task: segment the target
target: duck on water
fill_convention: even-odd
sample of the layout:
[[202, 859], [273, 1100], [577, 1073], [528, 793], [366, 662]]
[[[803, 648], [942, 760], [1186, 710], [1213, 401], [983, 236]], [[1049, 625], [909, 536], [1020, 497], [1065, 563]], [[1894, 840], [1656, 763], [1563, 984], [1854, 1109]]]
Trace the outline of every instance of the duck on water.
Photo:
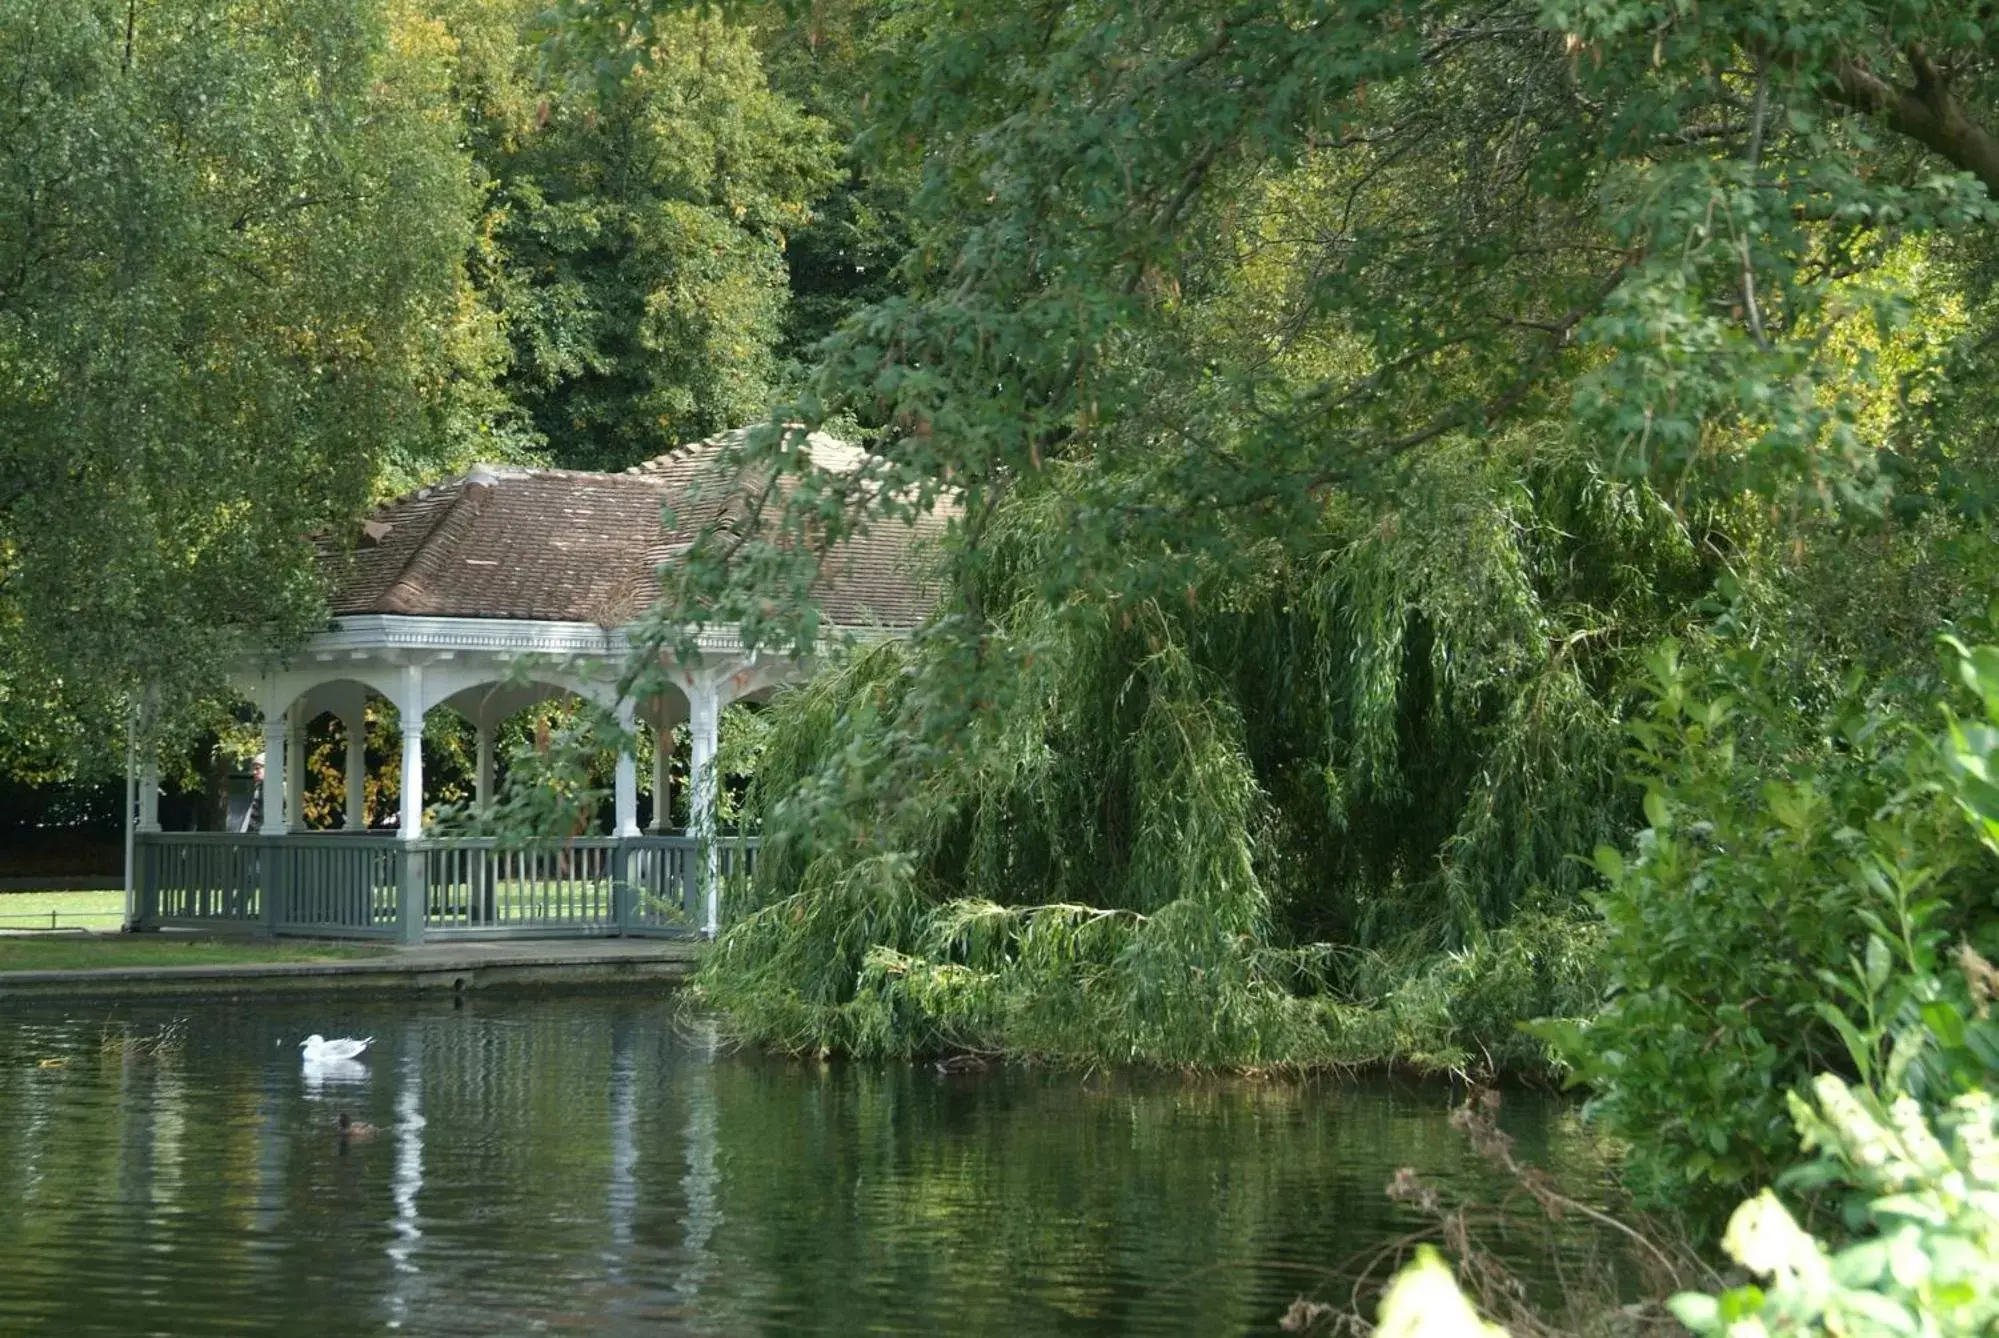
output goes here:
[[350, 1141], [365, 1141], [375, 1137], [384, 1130], [385, 1126], [379, 1126], [363, 1121], [352, 1120], [347, 1112], [342, 1112], [338, 1117], [339, 1136], [343, 1144]]

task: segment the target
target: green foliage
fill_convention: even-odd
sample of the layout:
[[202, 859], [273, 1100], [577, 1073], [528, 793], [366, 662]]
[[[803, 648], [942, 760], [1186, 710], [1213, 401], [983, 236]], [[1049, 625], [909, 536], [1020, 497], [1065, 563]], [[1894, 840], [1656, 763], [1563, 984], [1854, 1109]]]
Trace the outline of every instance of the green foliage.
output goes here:
[[493, 835], [519, 843], [558, 841], [596, 831], [598, 819], [610, 803], [609, 761], [621, 732], [614, 714], [593, 703], [578, 703], [561, 712], [536, 715], [532, 732], [507, 752], [505, 780], [485, 809], [466, 802], [439, 813], [438, 827], [478, 835]]
[[[1905, 467], [1910, 385], [1953, 399], [1935, 369], [1982, 346], [1909, 328], [1915, 313], [1972, 287], [1923, 291], [1907, 258], [1951, 240], [1990, 251], [1990, 63], [1975, 23], [1861, 0], [1818, 7], [1804, 23], [1780, 0], [1455, 3], [1277, 4], [1141, 0], [1042, 9], [999, 2], [858, 9], [867, 97], [841, 105], [856, 125], [852, 156], [880, 181], [913, 180], [898, 289], [838, 325], [809, 387], [784, 413], [812, 425], [845, 417], [878, 431], [883, 447], [862, 481], [816, 477], [776, 432], [751, 443], [745, 462], [798, 474], [782, 502], [788, 534], [822, 543], [954, 492], [962, 501], [963, 564], [980, 561], [990, 509], [1057, 460], [1082, 466], [1075, 522], [1054, 533], [1047, 595], [1177, 592], [1200, 562], [1225, 560], [1247, 531], [1296, 542], [1333, 486], [1412, 494], [1409, 460], [1437, 442], [1484, 443], [1525, 423], [1570, 429], [1608, 474], [1645, 477], [1674, 499], [1758, 489], [1791, 511], [1877, 506]], [[665, 0], [579, 0], [559, 6], [563, 44], [597, 52], [607, 72], [646, 64], [648, 44], [676, 20]], [[755, 639], [809, 645], [817, 623], [798, 607], [752, 624]], [[739, 609], [700, 581], [677, 614], [731, 619]], [[740, 591], [770, 587], [768, 570], [746, 561]], [[695, 562], [728, 563], [727, 544], [696, 548]]]
[[1544, 1051], [1513, 1028], [1521, 1017], [1585, 1012], [1595, 984], [1588, 927], [1567, 916], [1584, 875], [1566, 851], [1617, 826], [1614, 708], [1603, 699], [1620, 674], [1573, 626], [1610, 638], [1623, 620], [1659, 619], [1670, 609], [1639, 587], [1572, 578], [1571, 549], [1606, 544], [1670, 582], [1696, 570], [1670, 517], [1621, 486], [1544, 462], [1529, 485], [1487, 494], [1485, 478], [1439, 475], [1430, 501], [1385, 526], [1333, 511], [1312, 552], [1293, 558], [1272, 546], [1187, 590], [1180, 601], [1045, 608], [1040, 583], [1071, 499], [1054, 490], [1000, 511], [977, 600], [996, 629], [967, 666], [954, 627], [865, 651], [774, 705], [752, 805], [763, 821], [757, 888], [703, 979], [753, 1033], [791, 1048], [846, 1047], [897, 1054], [960, 1046], [1167, 1063], [1330, 1063], [1396, 1059], [1428, 1067], [1536, 1067]]
[[299, 634], [316, 616], [308, 534], [361, 505], [383, 453], [427, 436], [426, 387], [444, 368], [432, 332], [451, 323], [475, 193], [442, 108], [447, 92], [434, 33], [397, 3], [305, 3], [254, 8], [192, 0], [135, 6], [92, 0], [8, 7], [0, 33], [0, 199], [0, 756], [11, 769], [66, 771], [82, 758], [98, 766], [122, 753], [122, 709], [142, 680], [155, 683], [166, 715], [213, 686], [218, 667]]
[[[1852, 591], [1918, 584], [1916, 548], [1949, 570], [1925, 594], [1975, 581], [1977, 528], [1947, 513], [1945, 479], [1975, 465], [1946, 368], [1981, 366], [1987, 304], [1970, 297], [1993, 219], [1977, 136], [1925, 131], [1953, 107], [1975, 129], [1990, 102], [1981, 37], [1945, 15], [1845, 2], [1799, 18], [1776, 0], [1310, 4], [1139, 1], [1044, 7], [991, 3], [856, 9], [865, 99], [837, 102], [874, 182], [912, 182], [897, 289], [837, 325], [785, 419], [859, 424], [876, 450], [855, 474], [816, 470], [790, 430], [752, 433], [731, 458], [749, 484], [727, 525], [699, 538], [648, 639], [666, 647], [703, 621], [737, 625], [748, 644], [822, 650], [810, 579], [826, 546], [943, 509], [945, 608], [910, 649], [869, 654], [783, 708], [762, 796], [769, 848], [741, 941], [710, 982], [764, 1033], [809, 1046], [863, 1035], [893, 1051], [1005, 1035], [1183, 1062], [1241, 1038], [1249, 1063], [1297, 1040], [1297, 1000], [1372, 1008], [1347, 948], [1470, 951], [1535, 897], [1561, 922], [1590, 876], [1570, 855], [1619, 840], [1636, 816], [1615, 776], [1636, 646], [1691, 631], [1722, 574], [1756, 591], [1752, 636], [1808, 626], [1827, 664], [1905, 667], [1931, 634], [1856, 608], [1817, 620]], [[1730, 1028], [1747, 1069], [1801, 1076], [1845, 1049], [1816, 972], [1849, 970], [1873, 868], [1915, 909], [1953, 869], [1905, 869], [1894, 842], [1945, 822], [1934, 793], [1888, 804], [1902, 727], [1848, 742], [1807, 674], [1746, 743], [1777, 787], [1729, 797], [1767, 878], [1688, 957], [1694, 996], [1753, 1014]], [[640, 65], [671, 7], [636, 1], [563, 5], [563, 43], [597, 43], [609, 70]], [[1781, 1099], [1744, 1082], [1753, 1137], [1702, 1126], [1683, 1139], [1723, 1179], [1748, 1173], [1784, 1137]], [[1624, 1059], [1684, 1073], [1702, 1112], [1734, 1102], [1736, 1087], [1699, 1091], [1707, 1035], [1658, 1026], [1670, 1052]], [[1669, 833], [1660, 877], [1719, 904], [1705, 853]], [[1739, 780], [1684, 749], [1660, 759], [1696, 806]], [[1152, 1009], [1150, 971], [1223, 1001], [1180, 1022]], [[790, 934], [822, 937], [790, 976], [755, 966]], [[1064, 1009], [1069, 1030], [1017, 1020], [1037, 988]], [[1635, 889], [1619, 937], [1662, 928]], [[1882, 555], [1836, 521], [1878, 512]], [[836, 934], [821, 899], [872, 926], [859, 940]], [[1793, 885], [1846, 888], [1808, 911], [1788, 898]], [[1916, 508], [1881, 510], [1893, 482]], [[1761, 945], [1802, 943], [1796, 965]]]
[[1955, 800], [1986, 849], [1999, 856], [1999, 646], [1968, 648], [1952, 637], [1945, 642], [1955, 655], [1959, 676], [1965, 687], [1975, 694], [1983, 710], [1983, 718], [1966, 721], [1947, 711], [1948, 733], [1946, 752]]
[[481, 167], [492, 175], [491, 250], [476, 275], [506, 330], [514, 353], [499, 385], [536, 430], [556, 464], [614, 470], [763, 414], [777, 390], [788, 305], [787, 235], [810, 220], [809, 202], [833, 182], [833, 149], [826, 127], [769, 86], [750, 30], [713, 16], [673, 15], [654, 30], [644, 70], [614, 87], [533, 87], [537, 56], [518, 5], [511, 67], [496, 71], [474, 121]]
[[1459, 1287], [1453, 1273], [1432, 1245], [1419, 1245], [1411, 1261], [1398, 1272], [1382, 1296], [1375, 1334], [1380, 1338], [1504, 1338], [1506, 1329], [1483, 1319]]
[[841, 150], [838, 180], [813, 202], [809, 219], [784, 235], [790, 299], [781, 356], [787, 361], [786, 384], [803, 382], [823, 339], [854, 311], [891, 298], [898, 291], [897, 270], [912, 246], [908, 200], [916, 181], [906, 153], [900, 161], [881, 162], [854, 148], [853, 139], [871, 104], [877, 63], [896, 45], [900, 15], [877, 0], [821, 0], [805, 12], [765, 14], [755, 33], [771, 85], [827, 126]]
[[[1887, 1102], [1828, 1073], [1813, 1081], [1811, 1101], [1792, 1092], [1787, 1102], [1804, 1149], [1819, 1156], [1795, 1178], [1799, 1183], [1847, 1185], [1855, 1194], [1854, 1234], [1833, 1250], [1804, 1229], [1769, 1188], [1739, 1204], [1722, 1243], [1734, 1259], [1760, 1281], [1712, 1295], [1688, 1291], [1671, 1298], [1673, 1315], [1700, 1338], [1761, 1338], [1773, 1334], [1828, 1334], [1857, 1338], [1987, 1334], [1999, 1320], [1999, 1124], [1990, 1095], [1981, 1090], [1958, 1097], [1935, 1119], [1907, 1095]], [[1507, 1330], [1484, 1319], [1436, 1251], [1425, 1245], [1396, 1276], [1383, 1298], [1378, 1333], [1456, 1338], [1490, 1338]]]
[[1763, 1284], [1739, 1287], [1716, 1297], [1691, 1293], [1674, 1298], [1674, 1313], [1696, 1334], [1972, 1335], [1989, 1333], [1999, 1320], [1999, 1127], [1990, 1095], [1981, 1091], [1956, 1098], [1935, 1129], [1916, 1100], [1905, 1096], [1888, 1104], [1827, 1074], [1816, 1080], [1812, 1103], [1792, 1094], [1789, 1102], [1806, 1150], [1820, 1153], [1811, 1178], [1850, 1184], [1862, 1197], [1859, 1237], [1832, 1251], [1803, 1229], [1769, 1189], [1739, 1206], [1731, 1220], [1723, 1246]]
[[1963, 785], [1903, 701], [1848, 682], [1826, 701], [1799, 700], [1797, 675], [1770, 654], [1726, 643], [1703, 671], [1688, 668], [1670, 645], [1654, 654], [1651, 705], [1631, 728], [1647, 823], [1628, 852], [1601, 846], [1594, 860], [1607, 885], [1598, 902], [1606, 923], [1607, 999], [1593, 1019], [1542, 1028], [1592, 1091], [1591, 1112], [1634, 1146], [1632, 1168], [1638, 1187], [1663, 1199], [1704, 1198], [1774, 1176], [1790, 1155], [1788, 1097], [1814, 1073], [1834, 1069], [1898, 1087], [1906, 1081], [1938, 1103], [1990, 1074], [1999, 1034], [1972, 1018], [1966, 982], [1944, 960], [1951, 938], [1985, 934], [1993, 923], [1992, 870], [1957, 811]]
[[1553, 1061], [1544, 1041], [1520, 1024], [1529, 1019], [1582, 1019], [1595, 1014], [1604, 988], [1602, 925], [1582, 916], [1530, 908], [1468, 947], [1453, 951], [1352, 951], [1338, 955], [1345, 994], [1356, 1000], [1373, 1001], [1368, 1013], [1379, 1020], [1384, 1055], [1421, 1070], [1493, 1074], [1536, 1074], [1549, 1070]]
[[[658, 26], [643, 75], [606, 89], [544, 52], [535, 0], [388, 0], [250, 8], [191, 0], [146, 5], [67, 0], [0, 16], [0, 118], [26, 131], [0, 138], [0, 767], [23, 777], [109, 772], [122, 758], [125, 714], [148, 682], [154, 691], [141, 722], [169, 754], [227, 727], [233, 714], [222, 673], [293, 645], [323, 618], [311, 536], [346, 528], [365, 503], [486, 459], [616, 468], [764, 412], [806, 339], [790, 325], [788, 236], [813, 224], [811, 202], [836, 183], [828, 125], [770, 86], [753, 28], [712, 16], [680, 15]], [[893, 205], [850, 172], [838, 210], [854, 234], [894, 236]], [[811, 286], [821, 328], [847, 310], [831, 222]]]
[[772, 740], [771, 720], [766, 712], [740, 701], [724, 708], [718, 723], [718, 748], [713, 764], [718, 780], [716, 795], [716, 819], [726, 827], [734, 827], [749, 818], [748, 805], [749, 796], [762, 766], [762, 756]]

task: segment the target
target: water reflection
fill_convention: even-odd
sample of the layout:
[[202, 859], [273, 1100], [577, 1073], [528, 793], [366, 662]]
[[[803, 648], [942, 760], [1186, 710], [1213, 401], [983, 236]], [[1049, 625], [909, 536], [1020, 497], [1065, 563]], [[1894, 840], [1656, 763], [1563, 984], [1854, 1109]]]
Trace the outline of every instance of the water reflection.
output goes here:
[[713, 1077], [720, 1032], [716, 1022], [705, 1019], [697, 1022], [689, 1051], [697, 1061], [689, 1066], [683, 1087], [685, 1106], [684, 1170], [680, 1181], [683, 1207], [682, 1262], [674, 1288], [679, 1311], [690, 1316], [700, 1314], [697, 1302], [702, 1287], [717, 1266], [709, 1246], [721, 1222], [718, 1201], [718, 1119]]
[[274, 1191], [284, 1176], [289, 1154], [289, 1138], [278, 1112], [283, 1102], [278, 1089], [284, 1078], [273, 1065], [261, 1075], [254, 1112], [255, 1130], [254, 1168], [248, 1214], [251, 1230], [263, 1239], [273, 1239], [281, 1229], [284, 1218], [284, 1198]]
[[[0, 1333], [268, 1332], [290, 1322], [332, 1334], [391, 1326], [422, 1334], [529, 1331], [670, 1334], [880, 1331], [1151, 1334], [1260, 1332], [1339, 1261], [1415, 1225], [1381, 1190], [1398, 1164], [1463, 1187], [1487, 1183], [1446, 1124], [1442, 1095], [1385, 1087], [1185, 1082], [1003, 1070], [953, 1076], [920, 1069], [786, 1063], [728, 1051], [712, 1021], [679, 1017], [666, 1001], [618, 998], [419, 1005], [215, 1007], [192, 1012], [185, 1046], [162, 1056], [100, 1052], [101, 1015], [38, 1014], [0, 1024], [0, 1122], [15, 1144], [0, 1160]], [[1560, 1107], [1520, 1100], [1507, 1116], [1525, 1154], [1587, 1172], [1591, 1152]], [[379, 1036], [361, 1073], [301, 1075], [295, 1040], [331, 1021]], [[376, 1140], [341, 1140], [338, 1112], [387, 1128]], [[124, 1020], [143, 1028], [172, 1015], [140, 1009]]]
[[302, 1065], [302, 1084], [308, 1096], [318, 1098], [325, 1096], [327, 1089], [365, 1085], [370, 1076], [370, 1070], [363, 1061], [345, 1058], [305, 1060]]
[[426, 1123], [422, 1111], [424, 1038], [422, 1030], [414, 1025], [404, 1028], [393, 1128], [395, 1155], [391, 1184], [391, 1197], [394, 1208], [391, 1239], [386, 1251], [397, 1278], [390, 1300], [391, 1327], [402, 1327], [409, 1316], [412, 1293], [405, 1281], [419, 1272], [412, 1256], [422, 1236], [416, 1203], [423, 1184], [423, 1131]]
[[632, 1233], [637, 1191], [635, 1176], [638, 1160], [636, 1121], [637, 1111], [637, 1061], [633, 1020], [627, 1015], [614, 1020], [611, 1027], [610, 1122], [610, 1150], [607, 1205], [610, 1247], [605, 1258], [611, 1280], [622, 1282], [633, 1239]]

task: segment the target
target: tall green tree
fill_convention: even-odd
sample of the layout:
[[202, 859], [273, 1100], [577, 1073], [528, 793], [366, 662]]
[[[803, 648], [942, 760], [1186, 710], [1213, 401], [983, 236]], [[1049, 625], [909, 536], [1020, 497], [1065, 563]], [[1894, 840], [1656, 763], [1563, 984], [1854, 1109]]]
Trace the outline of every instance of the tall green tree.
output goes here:
[[677, 15], [650, 33], [644, 69], [613, 88], [568, 78], [561, 61], [547, 67], [533, 38], [530, 9], [515, 6], [510, 67], [467, 98], [480, 166], [492, 177], [488, 247], [476, 272], [487, 301], [503, 320], [512, 354], [499, 386], [532, 423], [550, 460], [577, 468], [617, 469], [692, 439], [763, 416], [782, 383], [781, 350], [789, 308], [788, 240], [811, 219], [811, 202], [834, 181], [834, 145], [826, 125], [769, 85], [752, 30], [713, 16]]
[[829, 0], [795, 12], [766, 11], [754, 28], [772, 86], [826, 123], [841, 149], [838, 178], [813, 203], [810, 219], [787, 238], [790, 307], [782, 349], [792, 385], [813, 362], [818, 345], [846, 317], [897, 292], [897, 270], [910, 245], [910, 196], [917, 182], [914, 152], [886, 155], [865, 151], [855, 138], [868, 114], [878, 59], [896, 43], [897, 8], [880, 0]]
[[463, 267], [477, 191], [447, 104], [450, 42], [442, 30], [402, 3], [301, 3], [251, 7], [210, 0], [62, 0], [0, 6], [0, 333], [0, 755], [12, 769], [61, 771], [118, 755], [123, 710], [151, 683], [163, 714], [215, 688], [218, 666], [294, 637], [317, 616], [310, 535], [363, 503], [385, 455], [427, 450], [440, 388], [454, 377]]
[[359, 6], [66, 2], [0, 9], [0, 60], [12, 133], [0, 151], [0, 766], [28, 776], [99, 768], [112, 761], [139, 684], [152, 684], [155, 717], [187, 726], [216, 695], [222, 668], [294, 642], [323, 616], [310, 538], [374, 500], [483, 458], [614, 468], [763, 413], [784, 378], [789, 300], [786, 243], [835, 176], [828, 127], [769, 85], [750, 28], [692, 15], [663, 26], [648, 49], [648, 73], [607, 94], [543, 57], [538, 5], [517, 0], [371, 0]]
[[[1210, 4], [1108, 0], [1091, 5], [905, 5], [877, 29], [853, 151], [879, 167], [910, 163], [917, 181], [900, 292], [845, 321], [800, 409], [810, 419], [848, 413], [883, 432], [874, 481], [823, 482], [789, 495], [802, 513], [840, 493], [880, 513], [954, 489], [970, 518], [1059, 458], [1088, 459], [1101, 482], [1092, 521], [1068, 529], [1079, 570], [1091, 545], [1159, 541], [1156, 575], [1205, 545], [1231, 546], [1244, 522], [1286, 535], [1313, 525], [1327, 487], [1395, 487], [1400, 467], [1434, 443], [1545, 421], [1574, 433], [1613, 475], [1651, 479], [1670, 498], [1752, 487], [1792, 508], [1877, 503], [1936, 400], [1934, 380], [1907, 414], [1868, 417], [1869, 406], [1919, 386], [1922, 369], [1883, 369], [1881, 340], [1907, 326], [1917, 300], [1983, 307], [1982, 261], [1963, 263], [1950, 283], [1916, 287], [1890, 257], [1949, 245], [1984, 256], [1993, 215], [1985, 175], [1990, 69], [1980, 11], [1843, 2], [1798, 15], [1785, 3], [1508, 3]], [[620, 47], [636, 63], [673, 6], [596, 1], [566, 5], [565, 41]], [[763, 460], [789, 466], [795, 455], [775, 437], [753, 447]], [[1248, 294], [1217, 312], [1227, 288]]]

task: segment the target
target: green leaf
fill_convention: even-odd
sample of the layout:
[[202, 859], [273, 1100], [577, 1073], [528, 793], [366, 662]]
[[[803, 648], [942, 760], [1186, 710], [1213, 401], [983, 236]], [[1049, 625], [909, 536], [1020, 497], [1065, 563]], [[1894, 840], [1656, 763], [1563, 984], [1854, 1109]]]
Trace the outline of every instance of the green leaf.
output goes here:
[[1955, 1005], [1942, 999], [1921, 1004], [1919, 1012], [1925, 1025], [1939, 1043], [1947, 1048], [1956, 1048], [1965, 1044], [1965, 1020]]
[[1817, 1001], [1812, 1010], [1838, 1032], [1863, 1081], [1870, 1081], [1874, 1063], [1874, 1047], [1870, 1045], [1843, 1011], [1828, 1001]]
[[[1866, 1325], [1891, 1334], [1913, 1334], [1919, 1331], [1918, 1323], [1907, 1307], [1877, 1292], [1853, 1290], [1839, 1293], [1829, 1307], [1835, 1312], [1851, 1317], [1844, 1322], [1849, 1332], [1866, 1332]], [[1856, 1319], [1862, 1323], [1858, 1326], [1852, 1324]]]
[[1866, 979], [1870, 990], [1877, 994], [1885, 986], [1894, 966], [1892, 952], [1886, 941], [1877, 935], [1870, 935], [1865, 948]]
[[1887, 1241], [1877, 1239], [1860, 1243], [1839, 1252], [1832, 1260], [1832, 1267], [1835, 1278], [1843, 1285], [1849, 1287], [1872, 1287], [1886, 1274], [1889, 1258]]

